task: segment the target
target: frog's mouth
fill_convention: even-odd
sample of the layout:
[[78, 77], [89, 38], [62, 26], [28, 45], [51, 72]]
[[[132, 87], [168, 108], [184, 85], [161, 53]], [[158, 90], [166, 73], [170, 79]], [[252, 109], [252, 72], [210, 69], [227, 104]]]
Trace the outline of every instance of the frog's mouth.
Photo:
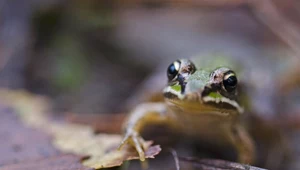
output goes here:
[[235, 109], [227, 107], [220, 107], [220, 105], [216, 105], [215, 103], [210, 103], [192, 102], [177, 100], [171, 99], [169, 100], [168, 98], [167, 103], [172, 107], [170, 108], [179, 109], [187, 113], [193, 113], [196, 115], [202, 114], [217, 115], [226, 116], [239, 114], [239, 112]]
[[212, 88], [197, 89], [187, 93], [182, 93], [180, 90], [180, 86], [176, 85], [175, 86], [167, 87], [164, 92], [165, 100], [169, 103], [174, 106], [177, 106], [182, 109], [187, 110], [185, 109], [191, 110], [195, 112], [203, 112], [230, 113], [242, 113], [243, 109], [234, 98], [230, 97], [231, 96], [225, 97], [226, 96], [220, 94], [216, 89]]
[[225, 109], [234, 110], [238, 111], [239, 113], [243, 113], [244, 109], [240, 106], [236, 100], [231, 99], [221, 96], [221, 95], [214, 92], [212, 92], [207, 96], [203, 96], [202, 99], [203, 103], [209, 105], [213, 106], [217, 108], [221, 108]]
[[[166, 100], [168, 103], [183, 110], [198, 113], [214, 113], [223, 115], [243, 113], [243, 109], [236, 101], [222, 96], [218, 94], [213, 93], [202, 97], [199, 93], [192, 93], [185, 95], [183, 99], [177, 98], [179, 97], [175, 95], [173, 96], [168, 96]], [[171, 93], [168, 95], [172, 95]]]

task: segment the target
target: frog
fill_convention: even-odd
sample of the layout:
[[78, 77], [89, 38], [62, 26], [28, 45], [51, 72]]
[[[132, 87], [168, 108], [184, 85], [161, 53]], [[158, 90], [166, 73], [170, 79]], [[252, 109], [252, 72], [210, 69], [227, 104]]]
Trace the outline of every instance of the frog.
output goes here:
[[237, 154], [237, 161], [241, 163], [252, 164], [255, 160], [255, 147], [252, 139], [241, 121], [241, 117], [244, 113], [244, 109], [241, 105], [239, 99], [239, 83], [236, 72], [228, 67], [222, 66], [210, 69], [205, 68], [197, 68], [193, 62], [189, 59], [180, 59], [171, 63], [167, 68], [167, 77], [168, 81], [166, 86], [162, 92], [165, 100], [154, 102], [145, 102], [138, 105], [132, 110], [123, 125], [124, 136], [118, 148], [121, 149], [127, 144], [135, 148], [139, 156], [140, 161], [145, 161], [145, 149], [143, 145], [144, 139], [140, 133], [149, 125], [163, 124], [177, 132], [181, 135], [185, 135], [197, 138], [201, 138], [210, 143], [214, 143], [217, 145], [227, 145], [232, 147]]

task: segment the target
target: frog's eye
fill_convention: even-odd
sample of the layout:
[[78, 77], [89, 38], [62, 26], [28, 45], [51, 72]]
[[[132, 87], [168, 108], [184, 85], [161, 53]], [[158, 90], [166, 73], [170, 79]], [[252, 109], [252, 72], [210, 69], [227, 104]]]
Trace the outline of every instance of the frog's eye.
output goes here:
[[176, 61], [169, 65], [168, 70], [167, 68], [167, 72], [168, 80], [171, 81], [176, 77], [179, 71], [181, 63], [179, 60], [176, 60]]
[[233, 71], [229, 71], [224, 74], [223, 83], [224, 86], [227, 91], [230, 92], [234, 91], [237, 85], [238, 81], [236, 76], [234, 72]]

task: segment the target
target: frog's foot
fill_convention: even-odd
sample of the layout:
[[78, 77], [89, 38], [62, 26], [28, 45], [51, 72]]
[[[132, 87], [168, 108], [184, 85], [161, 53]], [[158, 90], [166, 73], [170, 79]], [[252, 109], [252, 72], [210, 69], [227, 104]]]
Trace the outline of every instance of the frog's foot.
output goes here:
[[118, 150], [122, 149], [123, 146], [128, 143], [132, 146], [135, 147], [135, 148], [139, 155], [140, 160], [143, 161], [145, 160], [145, 156], [144, 149], [145, 149], [143, 143], [144, 143], [144, 139], [135, 131], [129, 131], [131, 132], [127, 132], [121, 143], [118, 148]]

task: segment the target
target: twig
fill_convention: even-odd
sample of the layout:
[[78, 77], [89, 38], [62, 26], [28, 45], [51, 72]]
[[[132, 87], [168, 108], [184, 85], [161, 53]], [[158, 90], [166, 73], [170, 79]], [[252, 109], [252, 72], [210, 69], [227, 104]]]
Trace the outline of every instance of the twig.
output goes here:
[[212, 159], [200, 159], [189, 157], [179, 157], [180, 162], [181, 161], [188, 162], [192, 163], [195, 167], [201, 168], [203, 170], [209, 170], [213, 168], [215, 168], [221, 170], [229, 170], [227, 169], [236, 170], [267, 170], [265, 169], [256, 167], [248, 165], [232, 162], [222, 160]]
[[176, 170], [180, 170], [179, 158], [178, 157], [176, 150], [175, 150], [171, 148], [169, 150], [173, 156], [175, 162]]

